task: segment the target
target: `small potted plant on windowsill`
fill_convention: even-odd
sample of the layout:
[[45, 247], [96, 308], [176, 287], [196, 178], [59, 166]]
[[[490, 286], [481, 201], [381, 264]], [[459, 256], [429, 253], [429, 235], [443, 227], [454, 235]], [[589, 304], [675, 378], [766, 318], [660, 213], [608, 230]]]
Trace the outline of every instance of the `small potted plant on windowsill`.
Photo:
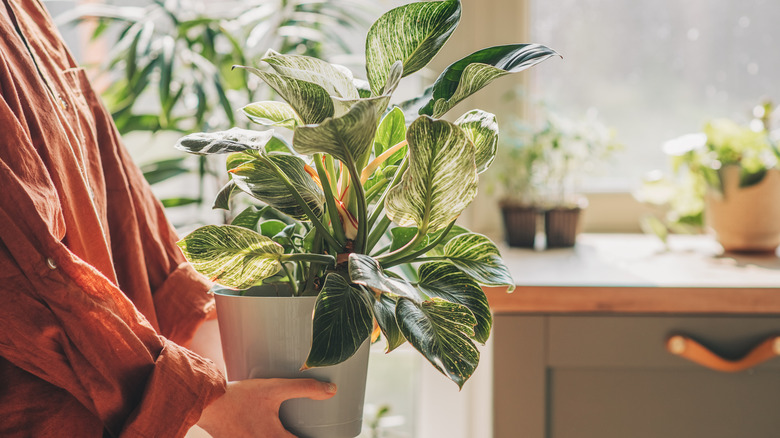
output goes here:
[[780, 244], [780, 172], [777, 168], [779, 153], [768, 126], [773, 105], [766, 103], [755, 108], [756, 119], [747, 127], [728, 119], [716, 119], [707, 123], [701, 133], [686, 135], [664, 143], [664, 152], [670, 156], [674, 177], [655, 172], [647, 178], [637, 197], [641, 201], [668, 207], [668, 212], [664, 221], [653, 216], [644, 218], [643, 227], [664, 239], [669, 232], [700, 232], [707, 226], [712, 228], [718, 240], [726, 251], [760, 252], [774, 251]]
[[[292, 432], [309, 437], [349, 437], [359, 433], [367, 362], [366, 343], [383, 335], [389, 352], [407, 341], [460, 388], [471, 375], [479, 362], [479, 351], [473, 342], [486, 342], [493, 320], [481, 285], [512, 286], [513, 281], [494, 244], [486, 237], [455, 226], [455, 220], [476, 195], [478, 176], [495, 160], [498, 130], [494, 115], [478, 110], [467, 111], [453, 123], [439, 119], [459, 102], [499, 77], [525, 69], [557, 54], [541, 45], [517, 44], [484, 48], [448, 66], [422, 99], [419, 116], [407, 127], [404, 113], [398, 108], [387, 111], [391, 96], [402, 78], [424, 67], [453, 33], [461, 14], [460, 1], [414, 2], [389, 11], [371, 26], [366, 41], [367, 82], [355, 80], [350, 70], [310, 57], [267, 52], [260, 67], [243, 67], [271, 86], [284, 101], [263, 101], [246, 105], [244, 113], [265, 129], [190, 134], [179, 141], [176, 147], [195, 154], [228, 154], [226, 163], [230, 181], [220, 193], [216, 205], [228, 208], [232, 194], [244, 193], [264, 203], [262, 207], [250, 207], [235, 218], [231, 225], [201, 227], [181, 240], [180, 246], [195, 269], [222, 285], [235, 290], [217, 294], [217, 310], [229, 378], [310, 376], [337, 383], [340, 392], [328, 401], [293, 400], [284, 403], [279, 416]], [[292, 144], [287, 144], [274, 130], [292, 131]]]
[[[547, 248], [574, 246], [579, 227], [581, 211], [587, 206], [587, 200], [578, 190], [578, 184], [583, 176], [594, 171], [610, 156], [622, 146], [615, 141], [615, 133], [603, 125], [592, 113], [580, 120], [568, 119], [546, 108], [541, 108], [542, 120], [538, 125], [519, 124], [508, 143], [512, 146], [500, 150], [501, 156], [497, 161], [499, 169], [495, 176], [504, 191], [501, 207], [505, 211], [513, 206], [520, 205], [525, 209], [543, 213]], [[514, 233], [514, 224], [505, 221], [507, 235]]]

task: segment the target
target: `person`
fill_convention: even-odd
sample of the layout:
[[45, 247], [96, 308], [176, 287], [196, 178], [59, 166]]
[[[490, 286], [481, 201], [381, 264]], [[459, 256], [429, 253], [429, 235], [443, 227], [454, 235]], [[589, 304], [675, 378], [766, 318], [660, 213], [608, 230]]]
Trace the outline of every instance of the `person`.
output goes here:
[[203, 321], [214, 316], [213, 298], [209, 293], [210, 284], [188, 265], [174, 242], [178, 239], [138, 168], [132, 163], [108, 114], [91, 87], [84, 70], [77, 66], [39, 0], [3, 0], [0, 14], [0, 273], [0, 437], [180, 437], [196, 422], [215, 437], [291, 437], [277, 418], [281, 401], [298, 396], [324, 400], [334, 395], [335, 386], [309, 379], [292, 380], [262, 379], [228, 383], [215, 364], [186, 348]]

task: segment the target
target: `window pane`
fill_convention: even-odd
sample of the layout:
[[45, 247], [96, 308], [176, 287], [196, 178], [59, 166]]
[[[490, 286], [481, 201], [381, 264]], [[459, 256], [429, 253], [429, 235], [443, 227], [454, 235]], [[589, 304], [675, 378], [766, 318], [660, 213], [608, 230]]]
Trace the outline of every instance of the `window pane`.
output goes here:
[[680, 135], [700, 130], [706, 120], [717, 117], [728, 117], [743, 122], [749, 121], [752, 108], [764, 98], [774, 98], [780, 76], [780, 59], [777, 55], [777, 44], [780, 40], [780, 2], [765, 0], [545, 0], [532, 3], [531, 30], [532, 40], [557, 49], [564, 57], [563, 62], [548, 62], [534, 68], [534, 96], [539, 96], [565, 114], [574, 117], [592, 108], [597, 110], [602, 121], [615, 128], [626, 149], [617, 159], [618, 164], [608, 176], [618, 179], [623, 190], [638, 185], [641, 174], [649, 170], [666, 167], [666, 159], [659, 148], [662, 142]]

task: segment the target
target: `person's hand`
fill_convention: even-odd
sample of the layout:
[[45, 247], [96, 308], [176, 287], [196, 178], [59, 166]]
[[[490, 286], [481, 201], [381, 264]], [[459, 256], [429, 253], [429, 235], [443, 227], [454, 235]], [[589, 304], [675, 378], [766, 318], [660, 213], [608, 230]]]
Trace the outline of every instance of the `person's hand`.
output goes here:
[[336, 392], [336, 386], [330, 383], [326, 383], [311, 379], [250, 379], [228, 383], [226, 393], [207, 406], [197, 424], [215, 438], [227, 437], [232, 438], [254, 437], [273, 438], [292, 438], [296, 437], [283, 427], [279, 419], [279, 409], [282, 402], [294, 398], [308, 398], [316, 400], [330, 399]]

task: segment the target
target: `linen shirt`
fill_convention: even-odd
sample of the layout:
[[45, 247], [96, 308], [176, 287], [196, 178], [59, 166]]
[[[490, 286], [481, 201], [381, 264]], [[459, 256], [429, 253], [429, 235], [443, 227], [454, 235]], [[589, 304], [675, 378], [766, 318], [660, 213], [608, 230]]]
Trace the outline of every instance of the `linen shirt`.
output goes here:
[[47, 12], [38, 0], [4, 0], [0, 8], [0, 256], [0, 436], [69, 437], [182, 437], [207, 405], [226, 390], [224, 378], [213, 363], [184, 348], [201, 322], [213, 313], [213, 298], [208, 292], [210, 284], [188, 265], [175, 244], [176, 236], [137, 167], [131, 162], [109, 115], [63, 43]]

